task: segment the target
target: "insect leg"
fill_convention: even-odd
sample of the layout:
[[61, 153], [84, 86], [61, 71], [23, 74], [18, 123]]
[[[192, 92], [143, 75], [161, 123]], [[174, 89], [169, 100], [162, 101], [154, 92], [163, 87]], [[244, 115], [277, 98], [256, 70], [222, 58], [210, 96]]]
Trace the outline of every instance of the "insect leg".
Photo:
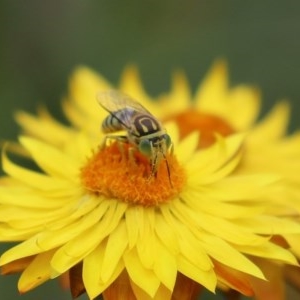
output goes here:
[[130, 147], [128, 150], [128, 152], [129, 162], [135, 166], [137, 166], [137, 164], [135, 159], [134, 152], [137, 150], [135, 149]]
[[127, 136], [123, 135], [125, 136], [115, 135], [106, 135], [103, 140], [102, 144], [102, 148], [103, 147], [107, 146], [108, 143], [107, 142], [111, 140], [114, 140], [118, 142], [124, 143], [128, 142], [128, 140]]
[[128, 137], [124, 135], [125, 136], [119, 135], [106, 135], [100, 147], [102, 149], [108, 145], [108, 141], [112, 141], [113, 140], [117, 142], [117, 145], [121, 154], [123, 159], [124, 159], [125, 155], [124, 143], [127, 143], [128, 141]]

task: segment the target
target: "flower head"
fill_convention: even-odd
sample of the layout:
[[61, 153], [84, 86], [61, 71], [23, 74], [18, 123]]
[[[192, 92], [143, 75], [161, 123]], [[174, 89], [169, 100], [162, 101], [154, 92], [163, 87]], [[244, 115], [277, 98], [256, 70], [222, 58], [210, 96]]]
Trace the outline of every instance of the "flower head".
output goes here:
[[[300, 227], [295, 221], [275, 215], [270, 209], [269, 195], [274, 195], [281, 186], [279, 176], [267, 169], [248, 172], [239, 170], [245, 156], [246, 136], [221, 117], [215, 117], [223, 131], [215, 135], [202, 136], [195, 130], [182, 134], [183, 122], [177, 119], [163, 123], [174, 144], [174, 152], [169, 151], [166, 158], [168, 165], [161, 161], [155, 175], [151, 177], [151, 163], [131, 142], [114, 140], [108, 142], [98, 126], [107, 115], [96, 103], [95, 96], [98, 91], [110, 89], [111, 85], [102, 78], [86, 68], [79, 68], [71, 79], [70, 96], [64, 103], [64, 109], [73, 127], [65, 126], [56, 121], [43, 109], [35, 116], [23, 112], [17, 113], [17, 119], [25, 132], [19, 141], [31, 160], [37, 164], [38, 170], [29, 169], [12, 162], [4, 148], [2, 162], [3, 168], [7, 175], [1, 179], [0, 194], [0, 237], [2, 241], [19, 241], [20, 243], [4, 253], [0, 260], [3, 273], [22, 272], [19, 282], [19, 291], [25, 292], [52, 278], [68, 273], [74, 298], [85, 290], [91, 299], [103, 293], [107, 299], [124, 299], [125, 294], [138, 299], [171, 299], [172, 295], [182, 299], [193, 299], [201, 285], [213, 292], [217, 285], [234, 288], [246, 295], [254, 295], [259, 282], [266, 280], [263, 265], [251, 258], [297, 265], [297, 261], [291, 252], [280, 241], [280, 236], [300, 233]], [[160, 109], [168, 100], [161, 100], [160, 107], [154, 104], [143, 91], [134, 69], [129, 68], [119, 88], [130, 94], [150, 110], [156, 118], [168, 118]], [[184, 89], [180, 88], [177, 97], [182, 96]]]

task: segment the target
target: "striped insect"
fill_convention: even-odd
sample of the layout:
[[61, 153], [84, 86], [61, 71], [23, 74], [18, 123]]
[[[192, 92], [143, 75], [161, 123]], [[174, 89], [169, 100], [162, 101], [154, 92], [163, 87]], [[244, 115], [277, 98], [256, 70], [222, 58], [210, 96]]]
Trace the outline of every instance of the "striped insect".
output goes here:
[[161, 123], [145, 108], [138, 102], [133, 99], [129, 96], [115, 90], [108, 90], [110, 91], [100, 92], [97, 96], [97, 102], [110, 114], [103, 120], [102, 127], [102, 131], [105, 133], [111, 133], [123, 130], [127, 132], [127, 136], [115, 136], [113, 137], [129, 143], [135, 147], [144, 155], [149, 158], [151, 166], [151, 177], [157, 174], [158, 167], [162, 159], [165, 161], [171, 185], [170, 172], [169, 165], [166, 156], [173, 146], [170, 137], [166, 132]]

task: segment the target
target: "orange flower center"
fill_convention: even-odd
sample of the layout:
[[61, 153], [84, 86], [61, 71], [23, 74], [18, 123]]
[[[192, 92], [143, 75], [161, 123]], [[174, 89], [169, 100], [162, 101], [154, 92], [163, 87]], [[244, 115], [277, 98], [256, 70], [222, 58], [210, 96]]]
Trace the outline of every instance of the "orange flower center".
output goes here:
[[235, 132], [231, 125], [227, 123], [223, 118], [204, 112], [200, 112], [196, 110], [190, 109], [171, 117], [167, 120], [173, 120], [177, 123], [179, 128], [180, 138], [183, 138], [189, 134], [194, 131], [199, 131], [200, 135], [199, 143], [198, 148], [204, 148], [209, 146], [215, 142], [216, 138], [215, 134], [217, 133], [225, 137]]
[[143, 155], [134, 147], [125, 143], [114, 142], [101, 148], [91, 157], [81, 171], [81, 177], [84, 187], [91, 192], [99, 195], [103, 195], [109, 198], [115, 198], [128, 203], [139, 204], [146, 206], [151, 206], [167, 202], [173, 199], [182, 189], [186, 181], [186, 176], [184, 170], [173, 155], [167, 153], [166, 160], [162, 160], [158, 166], [156, 174], [151, 174], [151, 165], [149, 159]]

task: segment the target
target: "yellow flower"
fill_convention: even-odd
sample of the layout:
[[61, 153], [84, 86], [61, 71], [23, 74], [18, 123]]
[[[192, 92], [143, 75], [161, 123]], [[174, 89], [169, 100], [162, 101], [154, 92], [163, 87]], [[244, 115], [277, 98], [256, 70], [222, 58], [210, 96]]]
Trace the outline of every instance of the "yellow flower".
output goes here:
[[[203, 82], [199, 87], [194, 97], [191, 96], [187, 81], [182, 73], [178, 73], [174, 76], [172, 91], [168, 94], [162, 97], [160, 105], [163, 111], [169, 112], [163, 117], [175, 120], [179, 123], [180, 134], [181, 138], [196, 130], [201, 133], [204, 140], [199, 142], [199, 147], [204, 147], [214, 142], [216, 132], [226, 137], [238, 132], [248, 132], [244, 144], [245, 152], [238, 167], [234, 174], [239, 174], [263, 172], [271, 172], [281, 177], [282, 189], [270, 195], [271, 201], [270, 213], [279, 216], [288, 216], [299, 219], [300, 207], [300, 179], [299, 175], [300, 167], [300, 135], [298, 131], [290, 135], [287, 134], [290, 114], [290, 104], [285, 100], [276, 104], [270, 112], [260, 120], [258, 120], [261, 102], [259, 91], [255, 88], [244, 85], [229, 88], [227, 69], [224, 61], [217, 61]], [[284, 235], [285, 238], [296, 254], [300, 258], [300, 248], [299, 237], [294, 235]], [[179, 100], [178, 94], [185, 95], [183, 98], [188, 100], [184, 102]], [[165, 110], [166, 105], [173, 110]]]
[[[69, 96], [63, 103], [64, 110], [73, 126], [69, 127], [54, 120], [45, 109], [40, 109], [38, 117], [21, 111], [16, 116], [24, 131], [19, 142], [38, 169], [29, 169], [13, 162], [3, 150], [3, 168], [7, 175], [0, 180], [0, 240], [5, 241], [19, 241], [20, 243], [4, 253], [0, 260], [3, 273], [22, 272], [19, 282], [19, 291], [25, 292], [52, 278], [69, 273], [71, 290], [74, 297], [86, 291], [91, 300], [103, 292], [105, 299], [135, 298], [140, 299], [195, 299], [200, 285], [214, 292], [217, 285], [233, 288], [246, 295], [256, 294], [260, 283], [266, 279], [263, 263], [275, 262], [297, 265], [297, 261], [291, 252], [280, 243], [280, 236], [299, 234], [300, 226], [294, 221], [273, 213], [271, 204], [278, 205], [278, 199], [272, 198], [282, 186], [278, 175], [273, 173], [273, 169], [239, 170], [244, 163], [250, 139], [243, 133], [235, 133], [241, 129], [220, 120], [230, 132], [220, 132], [211, 143], [194, 131], [182, 134], [183, 122], [166, 122], [165, 126], [174, 143], [174, 152], [167, 155], [171, 178], [163, 161], [158, 167], [157, 175], [150, 178], [149, 161], [131, 145], [114, 142], [103, 144], [104, 135], [100, 132], [100, 124], [107, 115], [98, 105], [95, 98], [97, 92], [113, 87], [101, 77], [83, 66], [77, 70], [71, 79]], [[189, 99], [184, 81], [177, 79], [172, 94], [162, 97], [158, 105], [149, 98], [142, 88], [134, 68], [128, 68], [119, 88], [136, 98], [159, 118], [168, 118], [163, 105], [168, 105], [168, 112], [174, 113], [173, 108], [188, 109]], [[186, 99], [169, 105], [171, 99]]]

